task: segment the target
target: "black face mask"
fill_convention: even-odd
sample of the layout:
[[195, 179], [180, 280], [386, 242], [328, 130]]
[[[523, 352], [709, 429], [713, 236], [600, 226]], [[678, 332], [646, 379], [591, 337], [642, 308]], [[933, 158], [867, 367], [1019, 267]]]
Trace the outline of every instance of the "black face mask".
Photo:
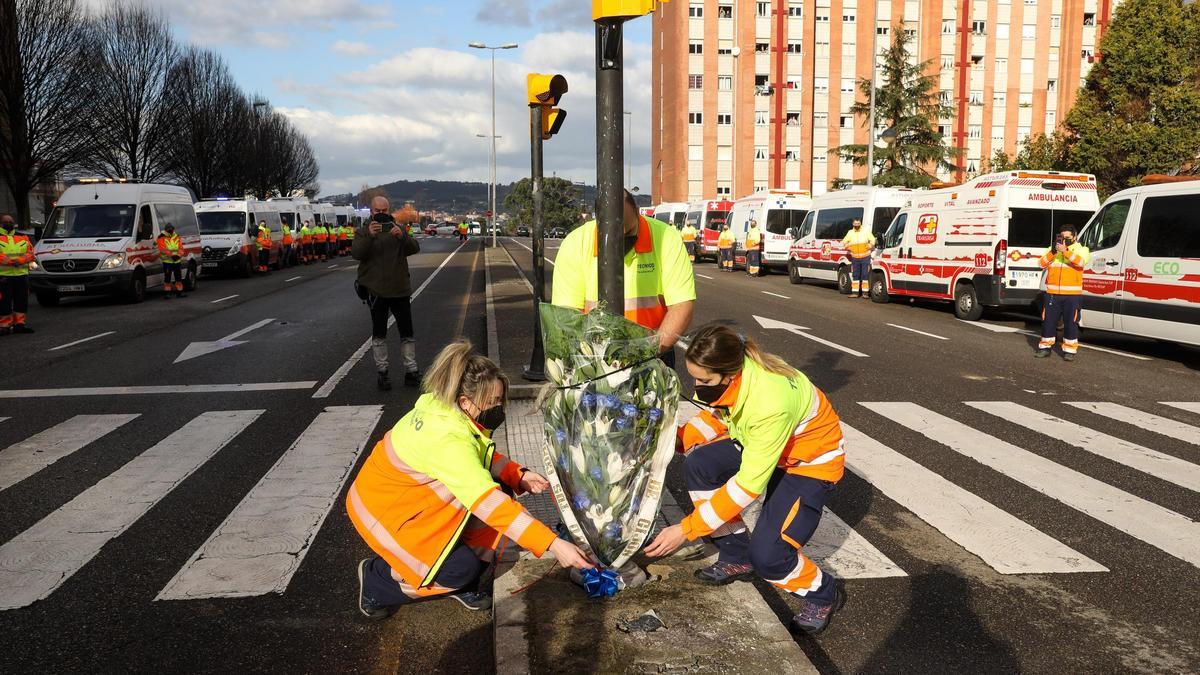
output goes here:
[[489, 431], [493, 432], [504, 423], [506, 417], [504, 407], [498, 405], [481, 412], [476, 419], [477, 424]]
[[697, 384], [694, 387], [696, 398], [701, 402], [710, 406], [722, 397], [731, 385], [727, 384], [705, 385]]
[[626, 255], [633, 251], [637, 241], [638, 237], [635, 233], [635, 235], [626, 235], [624, 238], [624, 252]]

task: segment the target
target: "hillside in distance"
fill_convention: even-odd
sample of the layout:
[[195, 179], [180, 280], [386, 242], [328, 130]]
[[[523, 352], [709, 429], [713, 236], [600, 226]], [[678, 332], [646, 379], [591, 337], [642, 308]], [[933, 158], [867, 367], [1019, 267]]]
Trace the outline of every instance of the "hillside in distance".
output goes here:
[[[411, 201], [418, 210], [437, 210], [455, 213], [482, 212], [490, 208], [487, 203], [488, 185], [482, 182], [448, 181], [427, 180], [420, 181], [401, 180], [377, 186], [385, 192], [392, 203], [398, 206]], [[595, 199], [595, 186], [577, 184], [584, 204], [590, 209]], [[340, 194], [320, 197], [322, 201], [332, 201], [342, 203], [356, 203], [358, 194]], [[497, 209], [504, 212], [503, 202], [513, 184], [497, 184]], [[637, 202], [644, 206], [650, 204], [650, 196], [638, 195]]]

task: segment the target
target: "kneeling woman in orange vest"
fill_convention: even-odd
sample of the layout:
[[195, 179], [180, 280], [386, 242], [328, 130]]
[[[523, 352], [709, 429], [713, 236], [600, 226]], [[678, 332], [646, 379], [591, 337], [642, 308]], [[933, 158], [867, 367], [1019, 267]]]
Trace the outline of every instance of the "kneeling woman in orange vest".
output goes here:
[[458, 341], [444, 348], [425, 377], [424, 392], [413, 409], [396, 424], [375, 447], [355, 479], [347, 497], [347, 509], [355, 528], [377, 555], [359, 562], [359, 611], [372, 620], [388, 617], [396, 607], [425, 597], [450, 594], [470, 610], [491, 609], [491, 594], [475, 585], [503, 536], [541, 557], [548, 549], [564, 567], [588, 568], [593, 566], [578, 547], [558, 537], [505, 492], [498, 482], [515, 493], [539, 493], [550, 487], [547, 479], [496, 452], [491, 436], [504, 419], [507, 379], [494, 362], [472, 352], [469, 342]]
[[[843, 474], [844, 452], [840, 420], [824, 395], [805, 376], [774, 355], [763, 353], [754, 342], [724, 326], [710, 325], [700, 329], [686, 353], [686, 368], [695, 380], [696, 399], [712, 409], [681, 428], [681, 450], [687, 453], [684, 463], [687, 486], [695, 508], [681, 523], [667, 528], [645, 549], [650, 556], [669, 555], [685, 541], [708, 535], [719, 551], [718, 562], [695, 572], [699, 580], [713, 585], [752, 579], [755, 573], [783, 590], [802, 597], [802, 609], [791, 620], [795, 628], [811, 634], [822, 632], [846, 598], [843, 589], [800, 550], [816, 530], [825, 503]], [[764, 504], [752, 535], [748, 533], [740, 513], [765, 491]]]

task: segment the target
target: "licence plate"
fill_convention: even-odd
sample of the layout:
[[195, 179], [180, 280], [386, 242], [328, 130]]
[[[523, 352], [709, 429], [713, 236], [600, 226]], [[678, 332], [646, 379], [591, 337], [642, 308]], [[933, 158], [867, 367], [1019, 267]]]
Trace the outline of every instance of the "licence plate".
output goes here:
[[1040, 271], [1028, 270], [1013, 270], [1009, 273], [1019, 286], [1024, 287], [1035, 287], [1039, 285], [1042, 275]]
[[66, 293], [73, 292], [81, 292], [85, 291], [85, 285], [65, 285], [63, 286], [58, 286], [57, 288], [58, 292]]
[[218, 267], [218, 263], [216, 262], [203, 262], [202, 265], [203, 268], [214, 268]]

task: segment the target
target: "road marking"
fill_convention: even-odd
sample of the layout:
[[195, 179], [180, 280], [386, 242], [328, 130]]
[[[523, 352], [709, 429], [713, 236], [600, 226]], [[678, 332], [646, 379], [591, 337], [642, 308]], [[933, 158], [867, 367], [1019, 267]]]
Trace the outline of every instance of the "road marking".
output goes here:
[[1026, 486], [1184, 561], [1200, 568], [1200, 523], [1189, 518], [979, 431], [957, 421], [911, 403], [865, 403], [861, 404], [898, 424], [913, 430]]
[[303, 278], [302, 276], [296, 276], [285, 280], [285, 283], [297, 280]]
[[960, 319], [956, 319], [956, 321], [988, 330], [993, 332], [1002, 333], [1018, 333], [1025, 329], [993, 324], [979, 321], [969, 321]]
[[1098, 455], [1150, 475], [1195, 491], [1200, 491], [1200, 466], [1170, 455], [1129, 442], [1012, 402], [1002, 401], [965, 402], [967, 405]]
[[26, 606], [47, 597], [98, 554], [105, 544], [124, 532], [172, 490], [262, 414], [263, 410], [207, 412], [197, 417], [66, 504], [0, 547], [0, 609], [12, 609]]
[[[370, 348], [372, 339], [368, 337], [366, 341], [330, 376], [312, 396], [312, 398], [327, 398], [340, 382], [363, 357]], [[418, 288], [410, 297], [410, 303], [415, 301], [425, 289], [453, 257], [467, 243], [463, 242], [451, 252], [434, 271]], [[388, 327], [394, 324], [394, 317], [390, 317]]]
[[0, 398], [24, 398], [78, 396], [145, 395], [171, 395], [175, 394], [241, 392], [310, 389], [316, 385], [317, 381], [295, 381], [287, 382], [224, 384], [137, 386], [10, 390], [0, 390]]
[[784, 299], [790, 299], [790, 297], [776, 293], [768, 291], [760, 291], [764, 294], [770, 295], [776, 297]]
[[766, 318], [758, 316], [752, 317], [765, 329], [780, 329], [785, 330], [793, 334], [819, 343], [858, 357], [869, 357], [866, 354], [850, 348], [812, 335], [806, 332], [808, 328], [776, 320]]
[[1155, 433], [1200, 446], [1200, 428], [1195, 427], [1175, 420], [1148, 413], [1111, 402], [1065, 402], [1067, 405], [1121, 421]]
[[332, 269], [338, 267], [338, 265], [339, 264], [335, 263], [328, 266], [327, 269]]
[[891, 323], [887, 323], [887, 325], [900, 329], [908, 331], [941, 340], [948, 340], [948, 338], [938, 335], [896, 324]]
[[[998, 333], [1012, 333], [1026, 335], [1041, 338], [1040, 333], [1032, 330], [1007, 326], [992, 324], [980, 321], [968, 321], [960, 319], [955, 319], [957, 321]], [[1117, 355], [1138, 360], [1149, 361], [1154, 359], [1143, 356], [1088, 344], [1081, 343], [1080, 347]]]
[[238, 297], [239, 297], [239, 294], [234, 294], [229, 296], [228, 296], [211, 301], [210, 300], [210, 304], [214, 304], [218, 303]]
[[106, 435], [139, 416], [138, 414], [113, 414], [109, 415], [78, 415], [0, 451], [0, 492], [12, 486]]
[[236, 338], [269, 324], [276, 319], [268, 318], [259, 321], [247, 327], [211, 342], [191, 342], [175, 360], [174, 364], [245, 343], [245, 341], [236, 340]]
[[326, 407], [160, 592], [155, 600], [253, 596], [284, 592], [325, 519], [337, 501], [338, 494], [382, 416], [383, 405]]
[[64, 344], [47, 350], [48, 351], [56, 351], [70, 347], [96, 339], [104, 337], [115, 333], [115, 331], [108, 331], [103, 333]]
[[1097, 572], [1108, 571], [1105, 567], [900, 453], [842, 422], [847, 448], [846, 467], [892, 499], [1001, 574]]
[[699, 277], [711, 280], [713, 279], [713, 277], [706, 275], [698, 273], [694, 273]]
[[1200, 414], [1200, 402], [1160, 402], [1161, 405], [1165, 405], [1177, 408], [1186, 411], [1198, 414]]
[[804, 553], [839, 578], [848, 579], [902, 577], [909, 575], [829, 509], [825, 508], [817, 528], [808, 543], [804, 545]]
[[[544, 262], [552, 266], [555, 265], [555, 262], [549, 258], [543, 255]], [[521, 246], [532, 253], [534, 251], [528, 246], [519, 241], [513, 240]]]

